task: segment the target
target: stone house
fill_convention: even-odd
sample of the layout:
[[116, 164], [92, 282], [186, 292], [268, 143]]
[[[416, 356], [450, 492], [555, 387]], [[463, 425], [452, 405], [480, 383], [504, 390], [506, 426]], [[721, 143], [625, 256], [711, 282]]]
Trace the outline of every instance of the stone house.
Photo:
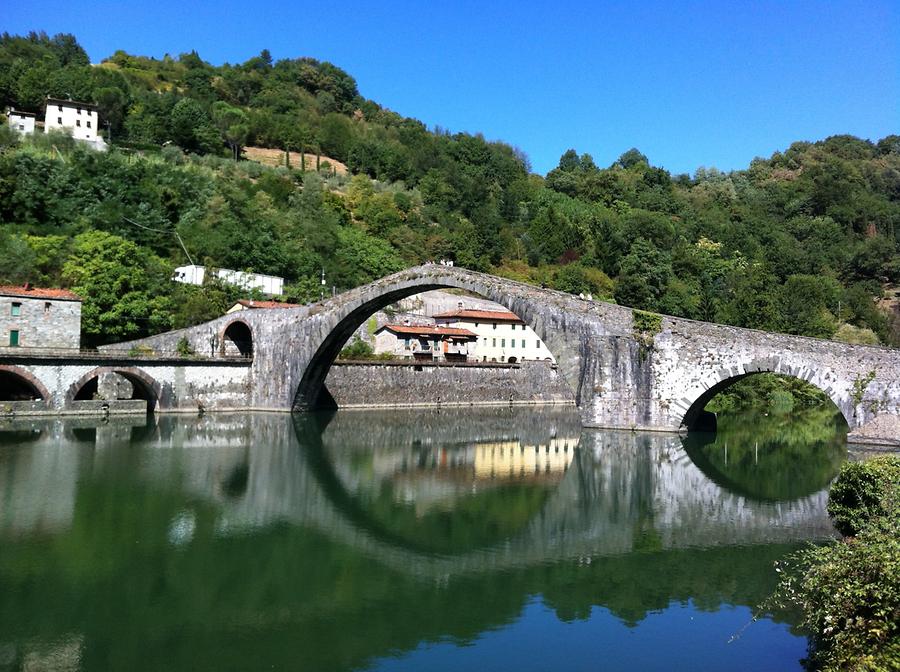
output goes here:
[[387, 324], [375, 331], [375, 354], [389, 353], [400, 359], [432, 361], [467, 361], [469, 354], [469, 348], [476, 340], [476, 335], [469, 330], [429, 325], [408, 325]]
[[81, 298], [69, 290], [50, 288], [36, 288], [26, 284], [22, 286], [0, 286], [0, 347], [59, 348], [79, 348], [81, 331]]

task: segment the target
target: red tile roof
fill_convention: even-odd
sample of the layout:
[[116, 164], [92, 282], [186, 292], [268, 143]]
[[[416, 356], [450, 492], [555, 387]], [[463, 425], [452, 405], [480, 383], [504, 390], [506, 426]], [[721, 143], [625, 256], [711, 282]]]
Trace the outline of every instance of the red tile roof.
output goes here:
[[430, 336], [460, 336], [468, 338], [477, 338], [476, 334], [466, 329], [446, 327], [440, 327], [429, 325], [403, 325], [389, 324], [383, 326], [382, 329], [386, 329], [399, 334], [421, 335]]
[[465, 309], [461, 309], [450, 312], [434, 315], [434, 319], [455, 319], [476, 321], [498, 321], [524, 323], [521, 319], [513, 313], [508, 311], [496, 311]]
[[82, 301], [81, 297], [69, 290], [56, 288], [38, 288], [28, 285], [20, 286], [0, 286], [0, 295], [25, 298]]
[[300, 307], [296, 304], [282, 302], [263, 300], [247, 300], [241, 299], [236, 302], [246, 308], [253, 309], [284, 308], [295, 308]]

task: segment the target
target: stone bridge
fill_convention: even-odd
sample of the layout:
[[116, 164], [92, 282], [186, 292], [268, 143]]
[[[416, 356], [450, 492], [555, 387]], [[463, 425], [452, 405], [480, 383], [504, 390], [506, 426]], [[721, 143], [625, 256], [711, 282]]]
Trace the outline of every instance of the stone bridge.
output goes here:
[[[554, 354], [585, 426], [663, 431], [695, 428], [704, 419], [703, 408], [711, 397], [743, 377], [764, 371], [798, 377], [826, 392], [850, 427], [850, 441], [900, 444], [900, 350], [778, 334], [663, 316], [658, 317], [613, 304], [584, 300], [571, 295], [458, 268], [430, 265], [411, 268], [313, 305], [288, 309], [261, 309], [226, 315], [199, 326], [105, 348], [106, 353], [130, 351], [139, 346], [159, 352], [173, 352], [180, 342], [211, 361], [164, 366], [134, 363], [128, 373], [155, 394], [158, 410], [236, 409], [307, 410], [330, 402], [324, 382], [329, 369], [347, 339], [372, 313], [408, 296], [431, 289], [455, 288], [473, 292], [508, 308], [531, 326]], [[53, 408], [61, 409], [68, 397], [53, 376], [70, 379], [58, 368], [55, 374], [0, 354], [0, 362], [10, 374], [22, 373], [48, 394]], [[236, 355], [246, 357], [249, 365], [237, 366], [223, 361]], [[221, 371], [213, 362], [222, 360]]]

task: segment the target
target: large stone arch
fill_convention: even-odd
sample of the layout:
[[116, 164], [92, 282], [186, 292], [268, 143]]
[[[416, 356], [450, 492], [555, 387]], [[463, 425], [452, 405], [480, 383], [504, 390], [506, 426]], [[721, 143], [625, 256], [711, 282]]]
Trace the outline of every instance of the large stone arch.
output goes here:
[[113, 373], [124, 377], [145, 395], [148, 405], [148, 411], [158, 410], [166, 410], [169, 406], [169, 399], [165, 389], [157, 380], [144, 371], [136, 367], [101, 366], [93, 369], [82, 376], [68, 388], [65, 398], [65, 407], [70, 407], [81, 389], [92, 380], [106, 373]]
[[303, 369], [299, 382], [296, 386], [292, 406], [293, 410], [306, 410], [334, 404], [324, 387], [324, 382], [330, 368], [346, 341], [372, 314], [404, 298], [423, 292], [436, 289], [462, 289], [476, 294], [503, 306], [515, 314], [533, 329], [556, 358], [563, 379], [572, 391], [576, 404], [580, 406], [581, 388], [581, 353], [570, 344], [562, 333], [547, 323], [534, 299], [505, 292], [503, 286], [509, 286], [509, 281], [483, 276], [492, 281], [482, 281], [481, 274], [468, 272], [464, 274], [440, 273], [433, 277], [401, 274], [384, 279], [392, 282], [376, 282], [359, 289], [358, 296], [346, 301], [335, 310], [328, 326]]
[[[36, 396], [45, 401], [49, 402], [51, 398], [50, 393], [44, 384], [35, 376], [25, 369], [17, 366], [9, 365], [0, 365], [0, 374], [4, 374], [12, 377], [23, 384], [24, 387], [31, 389]], [[5, 396], [0, 392], [0, 398]]]
[[707, 403], [719, 393], [727, 389], [740, 380], [761, 373], [771, 373], [800, 379], [817, 388], [826, 394], [840, 413], [849, 428], [853, 429], [857, 423], [851, 401], [838, 396], [831, 383], [837, 380], [835, 373], [827, 370], [804, 367], [798, 369], [783, 365], [780, 359], [770, 360], [754, 360], [742, 367], [719, 370], [709, 379], [694, 387], [686, 396], [691, 403], [679, 418], [679, 426], [690, 430], [696, 427], [702, 416]]

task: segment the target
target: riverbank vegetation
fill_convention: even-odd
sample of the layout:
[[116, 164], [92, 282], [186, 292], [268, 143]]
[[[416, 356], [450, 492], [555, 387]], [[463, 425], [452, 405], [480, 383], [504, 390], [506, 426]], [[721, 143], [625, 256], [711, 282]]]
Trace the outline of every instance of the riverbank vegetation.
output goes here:
[[[702, 167], [692, 175], [673, 175], [633, 148], [607, 167], [598, 166], [589, 154], [568, 150], [546, 177], [533, 174], [523, 151], [480, 135], [429, 128], [361, 96], [353, 77], [334, 65], [308, 58], [274, 60], [265, 51], [241, 64], [210, 65], [194, 52], [156, 59], [119, 51], [93, 66], [72, 35], [0, 36], [0, 103], [41, 114], [45, 94], [95, 102], [113, 149], [105, 155], [86, 150], [67, 137], [41, 134], [24, 141], [2, 127], [0, 149], [0, 282], [69, 285], [85, 295], [85, 334], [89, 343], [123, 339], [206, 320], [232, 297], [220, 286], [187, 289], [169, 280], [172, 267], [190, 262], [285, 276], [287, 298], [299, 301], [318, 299], [323, 268], [328, 284], [344, 290], [424, 260], [453, 259], [457, 265], [656, 312], [801, 335], [900, 344], [900, 318], [876, 306], [885, 289], [900, 281], [900, 135], [872, 142], [845, 135], [799, 143], [730, 173]], [[310, 159], [275, 167], [239, 159], [247, 145], [301, 152]], [[102, 257], [89, 274], [79, 271], [88, 254]], [[324, 157], [346, 164], [349, 174], [337, 173]]]
[[811, 641], [811, 662], [817, 669], [884, 671], [900, 669], [900, 456], [879, 456], [866, 462], [846, 462], [830, 492], [828, 510], [836, 527], [846, 538], [827, 545], [806, 550], [792, 556], [780, 569], [783, 577], [777, 595], [778, 600], [799, 606], [803, 612], [803, 626], [809, 630]]

